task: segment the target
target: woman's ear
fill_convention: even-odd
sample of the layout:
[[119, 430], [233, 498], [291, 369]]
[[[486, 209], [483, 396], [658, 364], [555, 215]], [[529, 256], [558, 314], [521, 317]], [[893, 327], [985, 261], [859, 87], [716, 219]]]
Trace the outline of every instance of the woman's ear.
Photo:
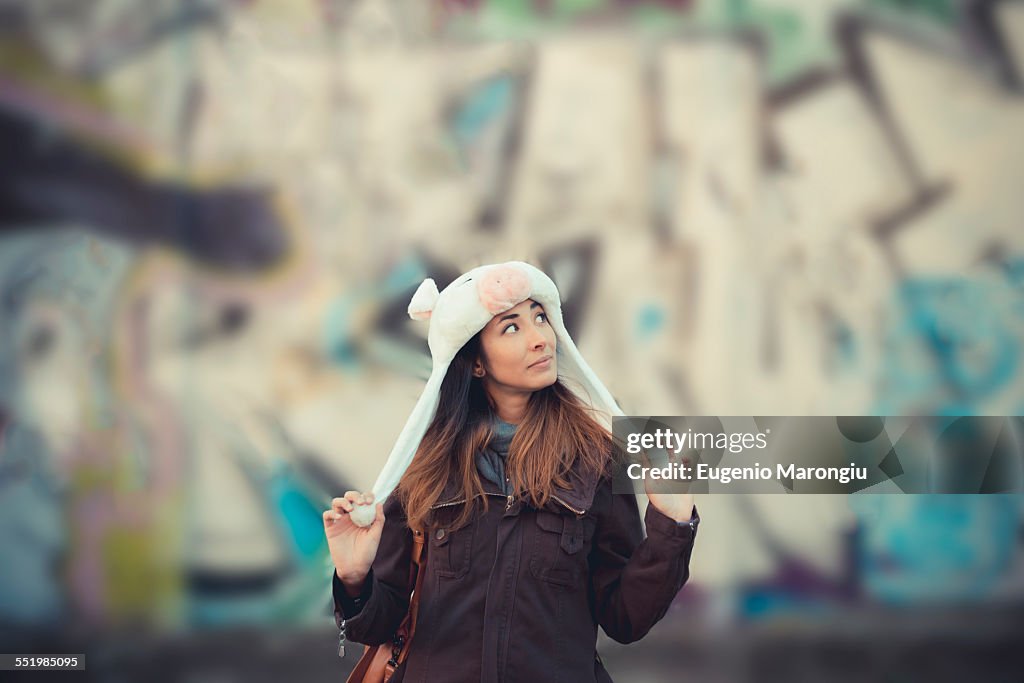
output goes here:
[[474, 377], [481, 378], [484, 376], [485, 372], [481, 359], [478, 358], [474, 361], [473, 370], [472, 372]]

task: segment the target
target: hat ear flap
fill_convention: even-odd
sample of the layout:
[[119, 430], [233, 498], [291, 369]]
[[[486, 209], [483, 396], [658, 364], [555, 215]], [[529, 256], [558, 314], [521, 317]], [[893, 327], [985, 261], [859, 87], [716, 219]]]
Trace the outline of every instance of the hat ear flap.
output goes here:
[[413, 296], [408, 307], [408, 314], [412, 319], [424, 321], [430, 318], [439, 296], [439, 292], [435, 282], [432, 278], [427, 278], [420, 285]]

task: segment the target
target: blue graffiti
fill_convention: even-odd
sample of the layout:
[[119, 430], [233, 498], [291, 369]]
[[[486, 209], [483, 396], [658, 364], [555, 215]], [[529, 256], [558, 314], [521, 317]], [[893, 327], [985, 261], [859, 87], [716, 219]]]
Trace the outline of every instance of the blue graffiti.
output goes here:
[[453, 134], [460, 147], [471, 145], [487, 127], [509, 111], [513, 101], [514, 87], [512, 77], [502, 76], [487, 81], [473, 90], [454, 114], [451, 125]]
[[[890, 384], [883, 393], [879, 414], [900, 409], [900, 404], [926, 400], [932, 413], [947, 415], [972, 415], [977, 402], [1005, 387], [1014, 377], [1020, 365], [1019, 343], [1011, 327], [1015, 322], [1006, 319], [1005, 311], [1013, 305], [1019, 305], [1020, 297], [1009, 298], [1015, 293], [1011, 288], [965, 279], [919, 279], [906, 281], [898, 290], [897, 301], [903, 313], [898, 323], [888, 331], [885, 375]], [[925, 358], [920, 358], [920, 351], [927, 353]], [[913, 356], [914, 362], [904, 362]]]

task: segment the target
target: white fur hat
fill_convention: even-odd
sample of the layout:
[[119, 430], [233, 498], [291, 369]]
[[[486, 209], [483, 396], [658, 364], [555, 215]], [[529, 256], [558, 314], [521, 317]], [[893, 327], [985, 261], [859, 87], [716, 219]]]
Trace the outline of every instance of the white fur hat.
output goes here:
[[[543, 305], [549, 323], [555, 331], [558, 374], [568, 387], [586, 403], [611, 416], [623, 414], [611, 395], [584, 360], [564, 326], [559, 293], [553, 281], [542, 271], [524, 262], [514, 261], [477, 267], [459, 277], [439, 293], [434, 280], [427, 278], [417, 289], [408, 308], [409, 315], [416, 320], [429, 320], [428, 344], [432, 357], [432, 371], [421, 396], [412, 411], [372, 489], [375, 502], [383, 502], [395, 488], [414, 457], [420, 442], [436, 413], [441, 385], [451, 363], [460, 349], [495, 316], [512, 308], [529, 298]], [[373, 522], [374, 505], [354, 507], [352, 520], [363, 527]]]

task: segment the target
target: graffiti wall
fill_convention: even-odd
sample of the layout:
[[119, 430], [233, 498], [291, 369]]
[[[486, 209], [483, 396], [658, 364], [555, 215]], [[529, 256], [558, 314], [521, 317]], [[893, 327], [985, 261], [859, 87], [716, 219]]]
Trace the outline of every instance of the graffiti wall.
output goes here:
[[[64, 613], [98, 625], [132, 622], [195, 626], [247, 623], [321, 623], [327, 616], [329, 566], [319, 512], [330, 497], [371, 485], [429, 370], [424, 327], [406, 316], [407, 301], [425, 276], [443, 285], [475, 264], [513, 258], [535, 262], [558, 282], [569, 332], [628, 414], [1019, 414], [1024, 407], [1024, 192], [1024, 5], [1016, 2], [769, 0], [610, 2], [599, 0], [211, 2], [46, 1], [5, 4], [0, 55], [0, 548], [0, 607], [2, 620], [50, 625]], [[864, 497], [854, 502], [836, 497], [709, 499], [700, 503], [707, 533], [693, 559], [693, 586], [734, 616], [761, 614], [765, 586], [825, 596], [852, 579], [866, 599], [896, 603], [1023, 594], [1018, 499]], [[799, 566], [796, 583], [770, 583]]]

